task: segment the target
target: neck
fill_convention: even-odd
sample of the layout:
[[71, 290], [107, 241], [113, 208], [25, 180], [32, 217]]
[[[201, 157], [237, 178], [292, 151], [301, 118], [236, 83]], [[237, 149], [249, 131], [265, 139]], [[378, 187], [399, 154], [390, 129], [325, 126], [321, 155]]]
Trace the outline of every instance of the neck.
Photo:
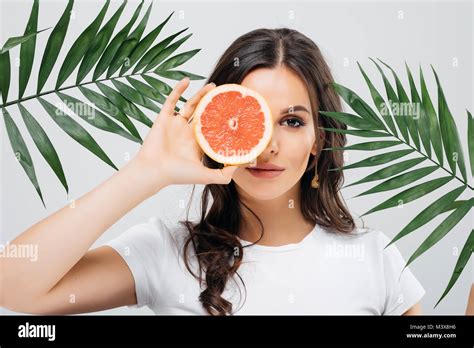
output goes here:
[[258, 200], [250, 196], [244, 192], [239, 192], [239, 197], [260, 219], [264, 228], [264, 232], [262, 238], [260, 239], [262, 232], [261, 227], [256, 217], [246, 208], [242, 206], [243, 221], [239, 236], [242, 239], [253, 243], [259, 240], [257, 244], [269, 246], [277, 246], [300, 242], [306, 236], [312, 231], [315, 224], [306, 220], [301, 213], [300, 196], [301, 194], [299, 181], [294, 187], [281, 196], [268, 200]]

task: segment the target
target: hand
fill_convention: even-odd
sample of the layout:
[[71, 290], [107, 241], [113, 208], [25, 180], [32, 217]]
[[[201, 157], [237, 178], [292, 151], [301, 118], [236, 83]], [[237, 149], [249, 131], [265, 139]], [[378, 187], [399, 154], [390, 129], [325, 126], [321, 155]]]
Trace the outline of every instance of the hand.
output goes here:
[[190, 79], [186, 77], [177, 84], [166, 100], [161, 111], [143, 142], [142, 146], [134, 160], [140, 162], [142, 168], [151, 174], [150, 186], [157, 185], [158, 181], [161, 185], [180, 184], [229, 184], [235, 171], [239, 166], [226, 166], [222, 169], [212, 169], [204, 166], [202, 162], [203, 152], [194, 137], [194, 122], [188, 123], [196, 107], [203, 96], [215, 87], [215, 84], [211, 83], [204, 86], [190, 99], [186, 103], [177, 116], [174, 112], [175, 106], [181, 95], [189, 85]]

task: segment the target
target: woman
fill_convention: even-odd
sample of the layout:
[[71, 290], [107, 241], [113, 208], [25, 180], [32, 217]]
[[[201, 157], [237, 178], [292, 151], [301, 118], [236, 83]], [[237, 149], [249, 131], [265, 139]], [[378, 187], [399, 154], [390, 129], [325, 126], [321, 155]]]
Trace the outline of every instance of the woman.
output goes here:
[[[339, 193], [343, 180], [342, 172], [327, 170], [343, 166], [342, 152], [322, 151], [323, 147], [341, 147], [347, 143], [344, 134], [324, 131], [318, 127], [347, 128], [344, 124], [322, 117], [317, 110], [341, 111], [340, 99], [329, 86], [333, 79], [328, 66], [315, 43], [299, 32], [289, 29], [259, 29], [248, 33], [235, 40], [220, 59], [207, 84], [188, 101], [178, 114], [174, 113], [176, 103], [189, 84], [189, 79], [182, 79], [173, 89], [136, 157], [109, 179], [76, 201], [74, 208], [65, 207], [31, 227], [15, 239], [11, 244], [38, 244], [39, 261], [2, 259], [4, 296], [1, 305], [15, 311], [42, 314], [56, 314], [90, 312], [122, 306], [148, 306], [157, 314], [418, 314], [424, 290], [408, 268], [403, 271], [404, 259], [394, 245], [384, 250], [389, 240], [382, 232], [357, 228]], [[275, 124], [271, 141], [255, 163], [224, 167], [203, 154], [194, 139], [190, 118], [201, 97], [216, 86], [226, 83], [237, 83], [258, 91], [270, 104]], [[180, 224], [167, 221], [160, 217], [132, 227], [120, 236], [101, 247], [89, 251], [90, 246], [112, 225], [138, 204], [171, 184], [204, 184], [201, 219], [197, 222], [184, 221]], [[270, 167], [279, 171], [277, 176], [268, 179], [255, 175], [255, 170]], [[214, 202], [208, 208], [210, 196]]]

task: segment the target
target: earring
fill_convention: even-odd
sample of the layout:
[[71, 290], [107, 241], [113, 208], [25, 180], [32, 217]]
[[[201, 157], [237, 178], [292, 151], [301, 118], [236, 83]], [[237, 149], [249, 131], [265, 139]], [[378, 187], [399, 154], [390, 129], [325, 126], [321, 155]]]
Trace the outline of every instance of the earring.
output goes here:
[[317, 162], [316, 160], [315, 169], [315, 174], [311, 182], [311, 186], [316, 189], [319, 187], [319, 176], [317, 172]]

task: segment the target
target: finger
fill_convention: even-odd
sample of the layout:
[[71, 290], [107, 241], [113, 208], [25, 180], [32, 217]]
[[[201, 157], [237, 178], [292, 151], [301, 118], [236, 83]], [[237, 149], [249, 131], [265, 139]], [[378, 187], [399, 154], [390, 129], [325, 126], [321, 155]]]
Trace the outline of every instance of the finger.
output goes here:
[[186, 89], [189, 85], [190, 80], [187, 76], [185, 78], [178, 82], [166, 100], [161, 111], [161, 113], [165, 114], [166, 115], [172, 115], [176, 106], [177, 103], [182, 94]]
[[211, 90], [217, 86], [213, 83], [209, 83], [209, 84], [204, 85], [193, 97], [188, 100], [180, 111], [180, 112], [185, 118], [189, 120], [199, 102], [202, 98], [205, 95]]
[[211, 179], [212, 183], [219, 184], [228, 184], [230, 183], [235, 172], [239, 166], [225, 166], [224, 168], [220, 169], [211, 169], [209, 168], [208, 172], [211, 177]]

